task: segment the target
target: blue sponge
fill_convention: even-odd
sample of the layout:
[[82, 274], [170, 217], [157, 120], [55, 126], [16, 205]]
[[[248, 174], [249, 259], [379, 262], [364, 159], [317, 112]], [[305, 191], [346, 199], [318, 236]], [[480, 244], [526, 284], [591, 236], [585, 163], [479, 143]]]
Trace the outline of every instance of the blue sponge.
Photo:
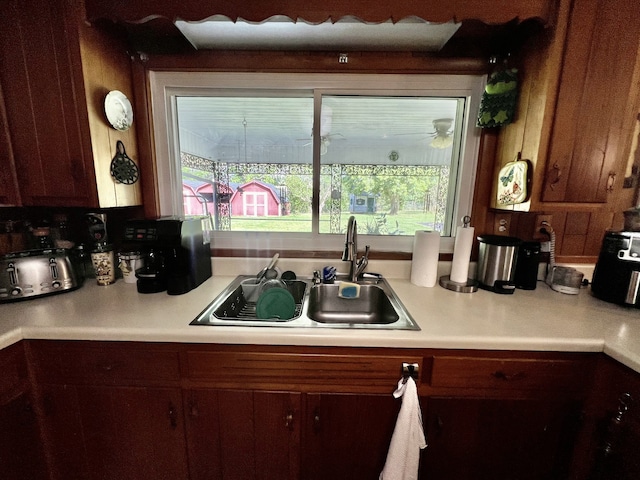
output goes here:
[[342, 298], [358, 298], [360, 294], [360, 285], [354, 283], [346, 282], [342, 282], [339, 287], [338, 296]]

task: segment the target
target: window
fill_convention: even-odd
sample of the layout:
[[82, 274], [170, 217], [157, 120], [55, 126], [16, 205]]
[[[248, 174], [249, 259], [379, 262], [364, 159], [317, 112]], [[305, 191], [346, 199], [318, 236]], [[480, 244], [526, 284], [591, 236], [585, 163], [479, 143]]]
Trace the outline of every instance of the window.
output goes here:
[[473, 125], [484, 78], [480, 76], [204, 73], [151, 72], [153, 115], [162, 215], [208, 213], [212, 218], [213, 242], [219, 248], [340, 249], [349, 216], [356, 216], [361, 245], [366, 243], [379, 250], [411, 251], [415, 230], [439, 230], [443, 236], [442, 251], [452, 251], [452, 236], [461, 217], [470, 213], [479, 133]]

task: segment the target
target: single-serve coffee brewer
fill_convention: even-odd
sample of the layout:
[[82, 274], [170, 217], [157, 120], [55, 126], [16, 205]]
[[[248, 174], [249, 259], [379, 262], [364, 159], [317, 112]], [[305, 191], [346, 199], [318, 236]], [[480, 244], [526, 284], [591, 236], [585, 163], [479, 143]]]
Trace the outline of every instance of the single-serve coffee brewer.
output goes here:
[[138, 293], [152, 293], [164, 291], [171, 295], [183, 294], [195, 288], [211, 277], [210, 243], [203, 229], [203, 222], [207, 219], [198, 217], [192, 218], [164, 217], [158, 219], [146, 220], [130, 220], [125, 224], [124, 243], [140, 251], [144, 259], [143, 266], [135, 271]]

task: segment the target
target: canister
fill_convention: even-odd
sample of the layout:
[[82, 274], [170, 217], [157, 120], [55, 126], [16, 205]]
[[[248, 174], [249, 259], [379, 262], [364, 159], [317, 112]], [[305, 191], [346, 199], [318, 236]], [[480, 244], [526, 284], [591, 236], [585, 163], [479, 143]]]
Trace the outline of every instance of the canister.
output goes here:
[[483, 235], [477, 237], [479, 244], [479, 252], [477, 272], [477, 278], [480, 288], [502, 294], [512, 294], [515, 289], [515, 272], [517, 261], [519, 247], [523, 241], [515, 237], [495, 235]]
[[135, 284], [137, 281], [135, 274], [136, 270], [144, 266], [144, 259], [139, 251], [126, 251], [118, 253], [119, 263], [119, 267], [122, 273], [123, 279], [125, 283]]
[[115, 267], [113, 246], [108, 244], [100, 243], [99, 242], [91, 252], [91, 258], [93, 265], [96, 279], [98, 285], [106, 286], [115, 283]]

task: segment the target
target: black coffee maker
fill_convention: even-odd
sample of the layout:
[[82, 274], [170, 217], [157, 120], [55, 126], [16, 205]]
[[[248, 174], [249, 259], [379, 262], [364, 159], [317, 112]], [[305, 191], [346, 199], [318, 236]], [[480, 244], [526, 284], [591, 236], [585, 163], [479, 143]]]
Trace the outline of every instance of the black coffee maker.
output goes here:
[[124, 242], [135, 249], [140, 250], [144, 257], [144, 266], [136, 271], [138, 293], [152, 293], [164, 291], [171, 295], [184, 294], [198, 286], [211, 276], [210, 242], [203, 229], [205, 218], [197, 217], [193, 218], [164, 217], [150, 220], [130, 220], [125, 224]]

